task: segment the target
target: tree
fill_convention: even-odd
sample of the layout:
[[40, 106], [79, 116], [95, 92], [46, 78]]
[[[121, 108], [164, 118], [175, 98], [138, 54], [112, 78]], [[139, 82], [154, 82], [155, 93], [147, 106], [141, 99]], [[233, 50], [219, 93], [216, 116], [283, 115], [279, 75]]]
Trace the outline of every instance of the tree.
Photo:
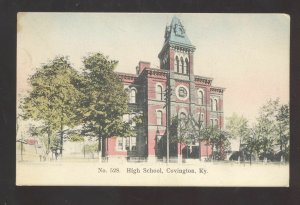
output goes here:
[[114, 60], [109, 60], [109, 58], [100, 53], [94, 53], [96, 54], [91, 54], [84, 58], [83, 78], [81, 90], [86, 95], [82, 98], [80, 111], [84, 126], [83, 124], [84, 133], [92, 134], [98, 138], [98, 151], [102, 150], [102, 157], [106, 157], [106, 139], [115, 135], [124, 136], [131, 133], [130, 123], [124, 123], [122, 118], [127, 112], [127, 102], [128, 98], [126, 93], [123, 89], [123, 86], [118, 77], [114, 72], [114, 70], [118, 62]]
[[192, 118], [188, 115], [187, 117], [181, 118], [180, 119], [178, 115], [174, 116], [173, 116], [171, 120], [170, 131], [170, 140], [172, 143], [176, 143], [179, 144], [179, 152], [180, 157], [182, 155], [181, 150], [182, 152], [182, 144], [186, 144], [186, 145], [190, 144], [194, 139], [195, 141], [193, 130], [194, 126], [192, 124]]
[[95, 143], [92, 144], [86, 144], [84, 145], [82, 150], [84, 154], [85, 157], [86, 154], [90, 154], [94, 160], [94, 153], [97, 153], [98, 149], [98, 145]]
[[[242, 116], [239, 116], [235, 113], [233, 113], [232, 116], [228, 117], [226, 120], [226, 130], [231, 137], [231, 138], [235, 139], [239, 139], [239, 150], [241, 153], [242, 149], [241, 145], [246, 143], [245, 141], [249, 134], [248, 120]], [[242, 154], [242, 157], [244, 161], [245, 159], [244, 154]]]
[[212, 148], [212, 158], [215, 159], [219, 160], [224, 158], [224, 155], [226, 151], [230, 150], [230, 146], [229, 137], [228, 133], [215, 126], [211, 127], [209, 127], [204, 130], [203, 133], [204, 137], [203, 139], [208, 142], [209, 146], [210, 144]]
[[71, 66], [67, 58], [68, 57], [56, 57], [47, 64], [40, 66], [36, 71], [29, 79], [31, 90], [28, 96], [23, 99], [21, 106], [23, 113], [23, 119], [33, 119], [31, 120], [42, 122], [45, 127], [42, 131], [48, 135], [47, 154], [49, 153], [50, 149], [51, 137], [54, 132], [58, 132], [60, 136], [60, 154], [62, 154], [63, 146], [63, 139], [66, 126], [67, 127], [74, 127], [78, 122], [76, 119], [76, 111], [75, 111], [78, 100], [81, 96], [81, 94], [76, 87], [79, 81], [79, 77], [76, 71]]
[[254, 129], [256, 134], [259, 138], [258, 142], [260, 149], [258, 153], [260, 158], [266, 158], [273, 159], [277, 158], [273, 155], [275, 155], [279, 146], [279, 154], [285, 158], [288, 156], [289, 134], [289, 105], [280, 105], [279, 97], [275, 100], [270, 100], [264, 105], [260, 109], [260, 113], [257, 119], [257, 124]]
[[201, 161], [201, 142], [205, 140], [206, 139], [205, 134], [205, 130], [204, 121], [205, 120], [201, 119], [201, 115], [200, 114], [198, 119], [192, 118], [193, 122], [193, 127], [194, 135], [196, 139], [199, 143], [199, 158]]
[[285, 160], [289, 158], [289, 138], [290, 134], [289, 123], [290, 125], [289, 116], [290, 118], [289, 110], [289, 106], [287, 105], [281, 105], [278, 110], [277, 115], [276, 113], [277, 128], [276, 130], [279, 136], [277, 139], [277, 143], [278, 143], [280, 147], [280, 151], [284, 160]]

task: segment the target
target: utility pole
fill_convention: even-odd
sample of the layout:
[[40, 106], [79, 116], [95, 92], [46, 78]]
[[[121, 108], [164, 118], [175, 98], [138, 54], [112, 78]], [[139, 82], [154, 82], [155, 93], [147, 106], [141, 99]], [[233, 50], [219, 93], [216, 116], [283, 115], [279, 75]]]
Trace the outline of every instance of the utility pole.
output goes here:
[[170, 86], [170, 73], [169, 73], [167, 81], [167, 84], [165, 92], [165, 99], [166, 103], [164, 107], [165, 109], [166, 107], [166, 129], [167, 145], [167, 158], [166, 162], [169, 163], [169, 158], [170, 152], [169, 148], [170, 144], [169, 139], [169, 135], [170, 119], [170, 106], [171, 102], [170, 98], [172, 94], [172, 90]]

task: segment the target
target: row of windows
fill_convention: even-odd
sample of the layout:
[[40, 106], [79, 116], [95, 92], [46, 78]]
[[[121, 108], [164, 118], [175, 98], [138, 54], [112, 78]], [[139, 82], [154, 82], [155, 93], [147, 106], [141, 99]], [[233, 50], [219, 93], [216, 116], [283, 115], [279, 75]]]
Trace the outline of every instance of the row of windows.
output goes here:
[[[160, 125], [164, 124], [163, 123], [162, 116], [163, 118], [163, 112], [161, 110], [157, 110], [156, 113], [156, 119], [157, 123], [155, 124]], [[198, 113], [198, 115], [197, 119], [201, 118], [199, 119], [202, 121], [204, 121], [204, 113]], [[185, 119], [187, 117], [185, 113], [183, 112], [182, 111], [179, 115], [180, 120], [181, 119]]]
[[184, 60], [181, 56], [180, 60], [177, 55], [175, 58], [175, 66], [176, 72], [184, 74], [188, 74], [189, 70], [189, 63], [187, 58]]
[[132, 150], [136, 150], [136, 137], [118, 137], [116, 141], [117, 144], [116, 145], [117, 150], [120, 151]]
[[[127, 89], [127, 93], [129, 93], [129, 100], [128, 98], [129, 103], [136, 103], [136, 95], [137, 91], [134, 89]], [[163, 87], [160, 85], [156, 85], [156, 99], [161, 101], [165, 100], [163, 98]], [[202, 90], [198, 90], [198, 104], [203, 105], [204, 103], [204, 92]], [[218, 103], [217, 99], [211, 99], [210, 106], [211, 104], [211, 110], [213, 111], [217, 111], [218, 109]], [[181, 92], [185, 92], [180, 90], [179, 91], [180, 93], [178, 94], [181, 94]]]
[[[163, 101], [163, 87], [160, 85], [156, 85], [156, 99], [162, 101]], [[198, 103], [199, 105], [203, 105], [204, 103], [204, 92], [202, 90], [198, 90]], [[211, 99], [211, 104], [210, 102], [211, 108], [212, 111], [217, 111], [218, 109], [218, 100], [216, 99]], [[179, 95], [184, 95], [185, 90], [183, 89], [181, 90], [179, 90]]]
[[[162, 125], [162, 112], [163, 111], [159, 110], [156, 113], [157, 125]], [[216, 119], [211, 119], [210, 121], [210, 125], [213, 126], [218, 127], [218, 120]], [[205, 122], [204, 115], [204, 113], [198, 113], [198, 117], [197, 117], [200, 121]], [[187, 117], [185, 113], [183, 112], [182, 111], [179, 115], [180, 120], [181, 119], [185, 119]]]

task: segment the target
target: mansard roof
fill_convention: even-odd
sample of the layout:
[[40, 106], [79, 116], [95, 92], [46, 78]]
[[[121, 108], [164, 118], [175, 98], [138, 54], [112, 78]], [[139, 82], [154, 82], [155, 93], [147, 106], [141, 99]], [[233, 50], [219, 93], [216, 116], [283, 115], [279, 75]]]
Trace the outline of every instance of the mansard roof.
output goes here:
[[167, 44], [173, 45], [177, 45], [187, 47], [195, 48], [192, 44], [187, 35], [185, 29], [180, 20], [180, 19], [175, 16], [172, 19], [170, 26], [166, 26], [165, 35], [165, 39], [164, 46]]

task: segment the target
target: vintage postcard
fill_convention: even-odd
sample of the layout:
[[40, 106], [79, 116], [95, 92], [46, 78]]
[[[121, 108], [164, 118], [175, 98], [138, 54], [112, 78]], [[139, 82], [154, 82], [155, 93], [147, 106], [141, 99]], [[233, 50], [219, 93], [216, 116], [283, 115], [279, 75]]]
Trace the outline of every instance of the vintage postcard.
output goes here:
[[290, 17], [285, 14], [240, 14], [144, 13], [43, 13], [19, 12], [17, 18], [17, 94], [16, 185], [128, 186], [210, 186], [289, 187], [290, 114], [289, 97], [289, 71]]

